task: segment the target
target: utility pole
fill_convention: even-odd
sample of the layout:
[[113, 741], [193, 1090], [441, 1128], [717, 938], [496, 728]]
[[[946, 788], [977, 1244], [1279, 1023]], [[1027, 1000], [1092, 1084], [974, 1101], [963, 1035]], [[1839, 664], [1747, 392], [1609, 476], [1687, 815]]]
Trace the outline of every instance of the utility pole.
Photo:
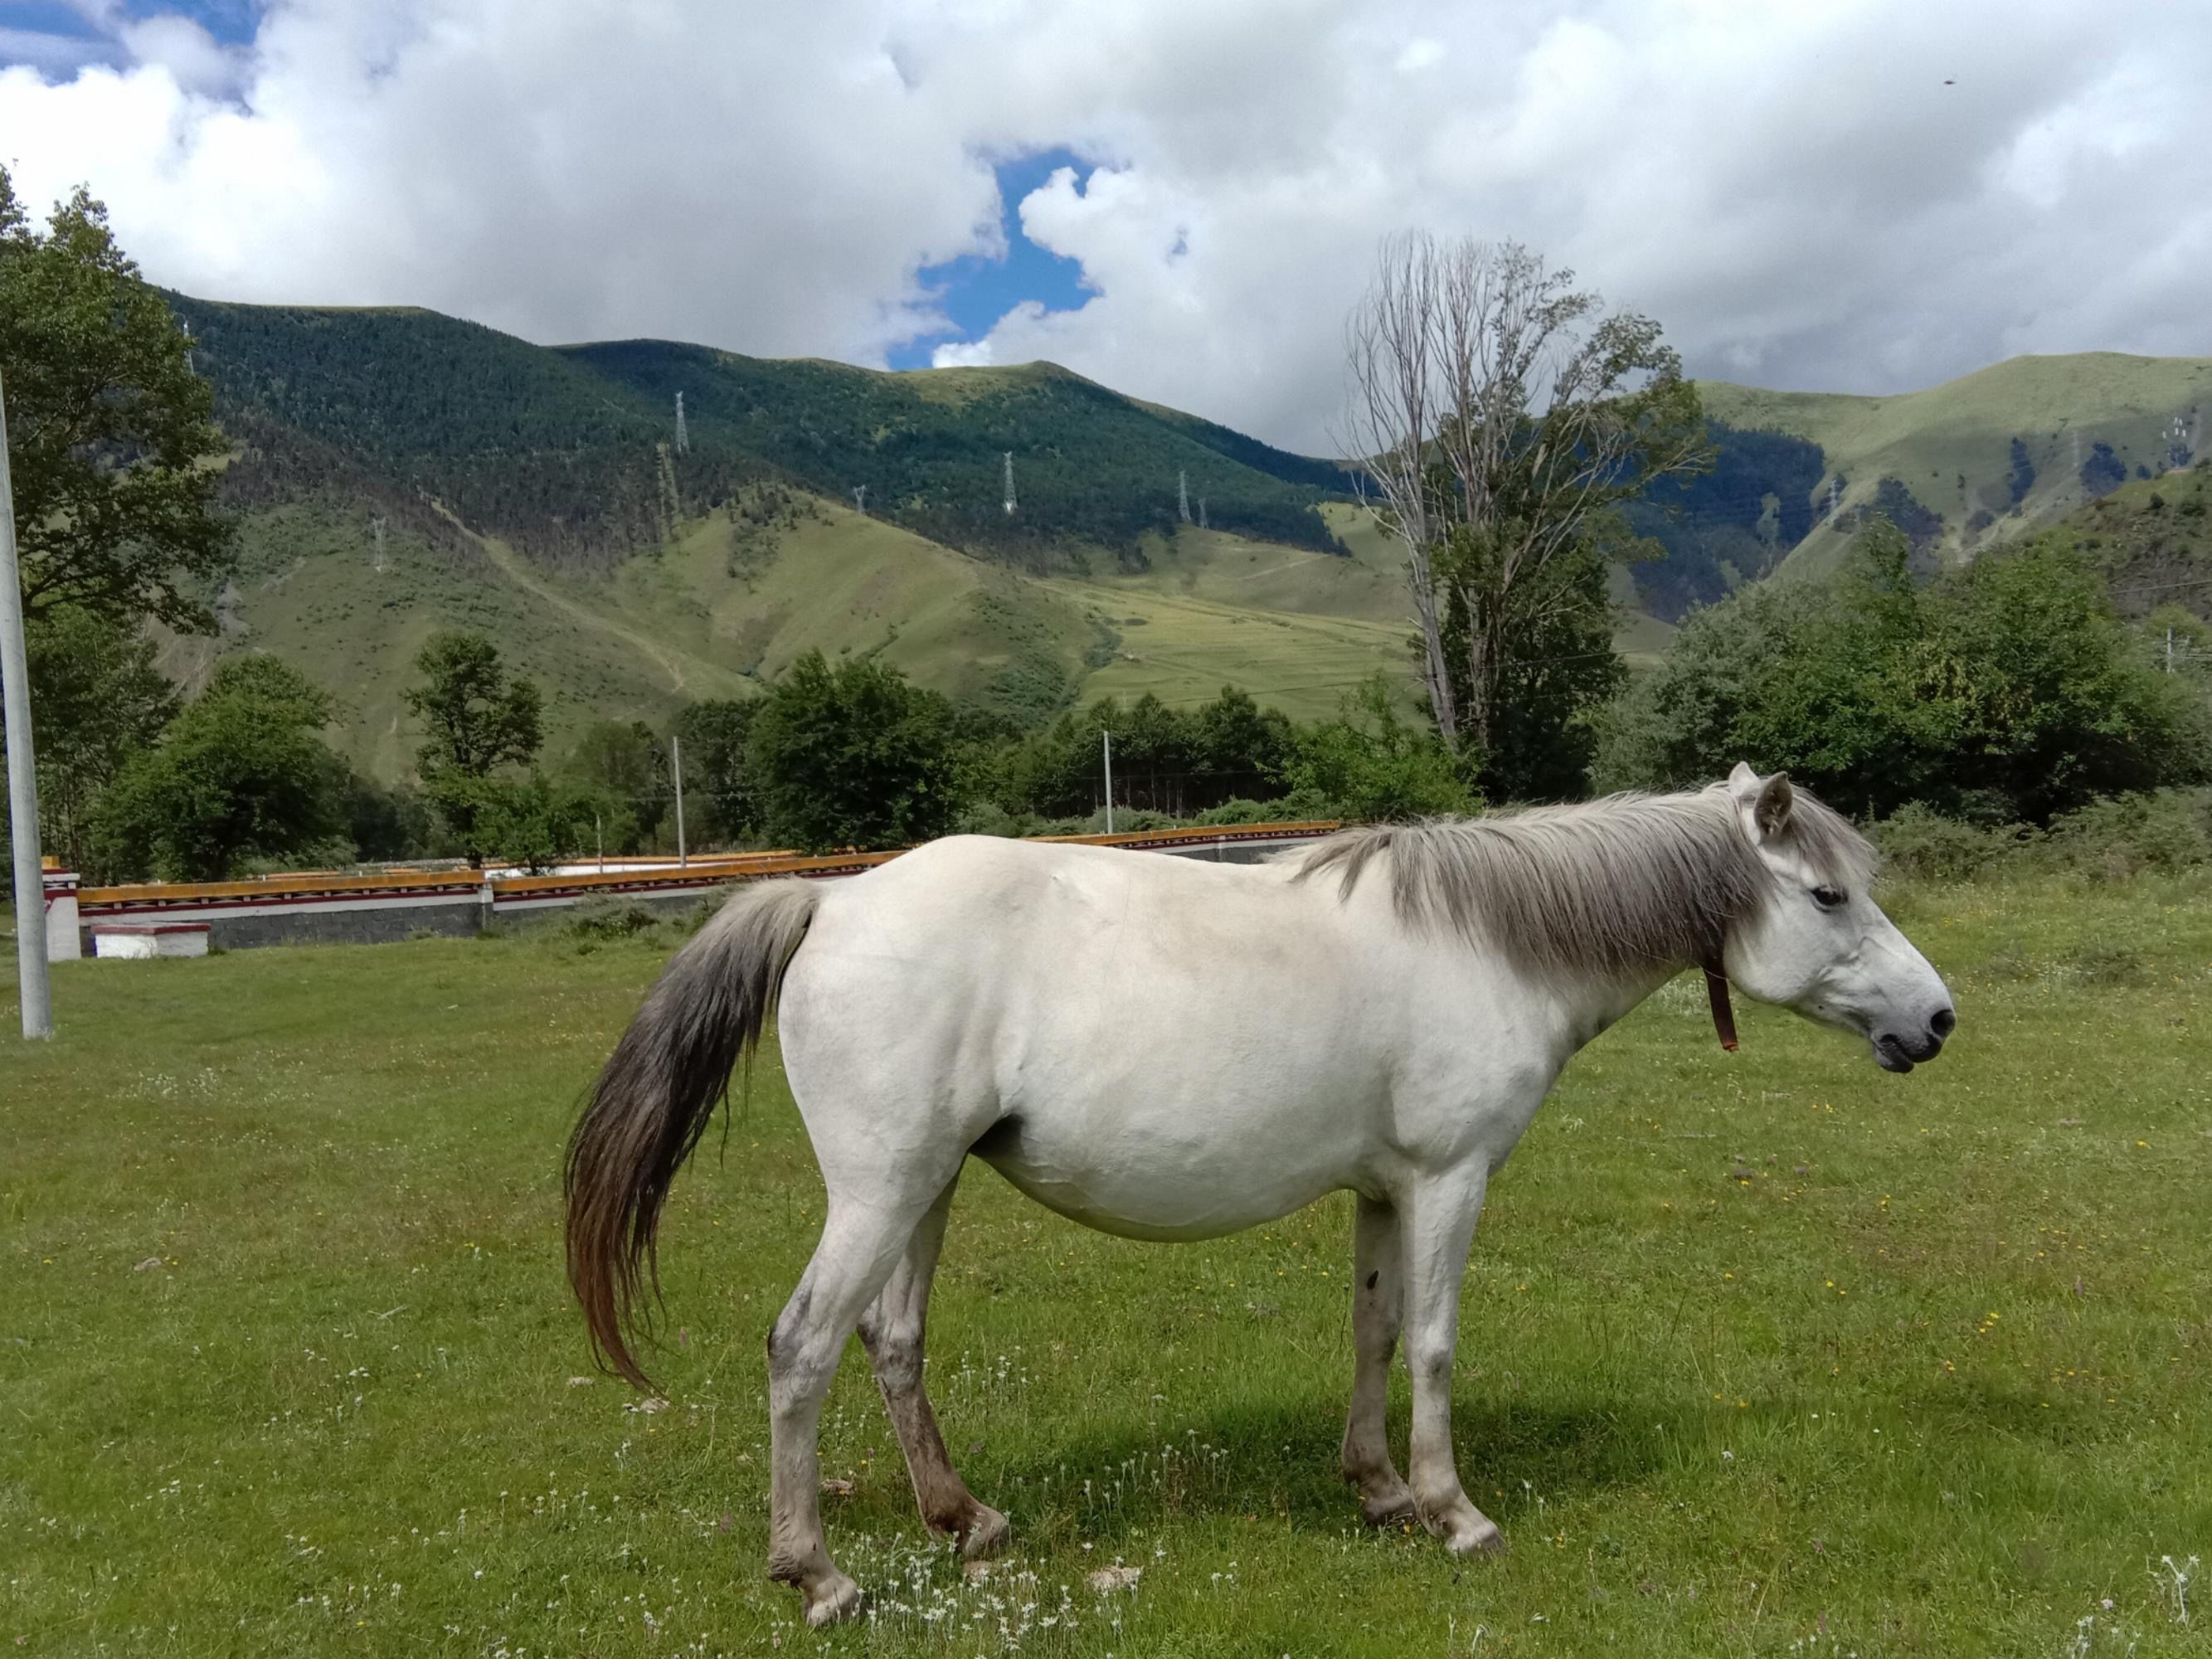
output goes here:
[[2170, 624], [2166, 630], [2165, 671], [2170, 676], [2173, 672], [2173, 659], [2174, 653], [2173, 629]]
[[688, 866], [680, 748], [680, 737], [672, 736], [672, 756], [679, 859], [679, 867]]
[[595, 811], [595, 838], [599, 873], [604, 875], [605, 870], [604, 848], [603, 816]]
[[50, 1039], [53, 1033], [46, 945], [45, 896], [27, 670], [6, 430], [3, 387], [0, 387], [0, 718], [4, 718], [9, 777], [14, 896], [22, 1034], [26, 1039]]
[[1016, 514], [1017, 500], [1014, 483], [1012, 452], [1004, 452], [1004, 494], [1003, 507], [1005, 514], [1010, 517]]
[[1192, 521], [1188, 498], [1187, 471], [1179, 471], [1178, 507], [1180, 521], [1187, 524]]
[[674, 441], [674, 451], [679, 454], [688, 453], [690, 449], [684, 401], [684, 393], [679, 390], [675, 394], [675, 406], [676, 411]]
[[852, 493], [855, 501], [857, 510], [862, 514], [866, 514], [865, 499], [867, 490], [867, 486], [864, 484], [854, 488]]
[[1113, 832], [1113, 814], [1114, 807], [1111, 758], [1110, 732], [1102, 730], [1102, 738], [1106, 801], [1105, 809], [1105, 832], [1110, 836]]
[[1197, 512], [1197, 522], [1200, 528], [1206, 529], [1209, 527], [1207, 515], [1206, 499], [1202, 495], [1199, 498]]
[[380, 514], [371, 519], [374, 548], [373, 568], [379, 574], [386, 569], [386, 519]]

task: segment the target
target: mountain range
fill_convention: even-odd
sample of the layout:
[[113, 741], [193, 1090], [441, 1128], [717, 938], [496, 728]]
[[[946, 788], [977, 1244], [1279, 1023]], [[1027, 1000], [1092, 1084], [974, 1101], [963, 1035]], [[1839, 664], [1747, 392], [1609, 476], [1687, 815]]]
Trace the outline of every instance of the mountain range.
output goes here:
[[[297, 661], [337, 696], [342, 746], [374, 774], [403, 774], [411, 749], [398, 698], [421, 641], [441, 626], [480, 627], [546, 689], [554, 744], [591, 718], [663, 720], [691, 698], [744, 695], [805, 650], [879, 656], [937, 688], [1036, 721], [1078, 697], [1144, 693], [1193, 703], [1231, 682], [1302, 718], [1322, 714], [1377, 668], [1413, 692], [1401, 557], [1356, 503], [1344, 465], [1281, 450], [1200, 418], [1133, 399], [1051, 364], [886, 373], [819, 361], [770, 361], [657, 340], [544, 348], [430, 311], [233, 306], [172, 295], [234, 447], [224, 489], [241, 523], [240, 568], [216, 601], [221, 633], [167, 641], [167, 665], [190, 684], [222, 650], [264, 647]], [[1663, 648], [1673, 619], [1745, 580], [1831, 566], [1866, 513], [1887, 512], [1933, 561], [1965, 558], [2196, 458], [2212, 361], [2091, 356], [2015, 359], [1927, 392], [1880, 398], [1778, 392], [1705, 382], [1716, 465], [1638, 506], [1632, 522], [1660, 553], [1623, 575], [1621, 646], [1633, 659]]]

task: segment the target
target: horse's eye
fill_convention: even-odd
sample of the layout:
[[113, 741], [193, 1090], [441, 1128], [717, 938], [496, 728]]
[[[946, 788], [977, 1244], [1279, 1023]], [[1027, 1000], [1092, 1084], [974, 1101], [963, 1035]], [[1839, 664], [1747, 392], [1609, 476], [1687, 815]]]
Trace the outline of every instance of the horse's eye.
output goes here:
[[1812, 896], [1815, 902], [1824, 910], [1834, 910], [1843, 906], [1847, 902], [1847, 895], [1838, 890], [1826, 886], [1819, 886], [1812, 889]]

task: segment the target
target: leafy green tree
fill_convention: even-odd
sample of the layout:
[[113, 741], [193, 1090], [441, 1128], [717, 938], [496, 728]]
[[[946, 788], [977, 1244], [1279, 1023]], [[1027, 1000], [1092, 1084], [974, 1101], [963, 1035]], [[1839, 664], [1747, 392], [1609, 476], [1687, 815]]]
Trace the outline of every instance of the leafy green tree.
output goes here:
[[525, 780], [495, 779], [483, 801], [480, 826], [486, 843], [495, 848], [502, 859], [533, 872], [545, 872], [567, 857], [580, 854], [594, 833], [594, 817], [606, 810], [604, 799], [575, 783], [533, 772]]
[[591, 801], [600, 819], [606, 846], [624, 852], [635, 852], [653, 836], [673, 805], [668, 752], [650, 726], [642, 722], [602, 720], [587, 726], [579, 735], [561, 768], [562, 781]]
[[1284, 792], [1284, 769], [1296, 743], [1291, 722], [1279, 710], [1261, 709], [1246, 692], [1226, 686], [1215, 700], [1194, 710], [1176, 709], [1149, 693], [1128, 706], [1108, 697], [1063, 715], [1044, 732], [1033, 734], [1004, 754], [999, 769], [1000, 803], [1009, 811], [1051, 817], [1088, 815], [1103, 801], [1103, 734], [1112, 734], [1116, 810], [1158, 811], [1181, 817], [1204, 811], [1233, 798], [1270, 798]]
[[1284, 789], [1284, 771], [1296, 747], [1296, 732], [1289, 718], [1278, 709], [1261, 708], [1248, 692], [1225, 685], [1216, 698], [1191, 713], [1194, 751], [1206, 778], [1204, 806], [1211, 806], [1233, 798], [1262, 799]]
[[[1486, 742], [1479, 745], [1471, 732], [1462, 739], [1462, 752], [1486, 798], [1525, 801], [1578, 799], [1587, 793], [1600, 714], [1623, 687], [1627, 673], [1612, 643], [1615, 610], [1609, 591], [1609, 556], [1595, 536], [1586, 536], [1562, 549], [1516, 584], [1513, 605], [1520, 621], [1486, 656], [1491, 676]], [[1494, 550], [1473, 532], [1455, 531], [1438, 556], [1437, 568], [1458, 596], [1482, 590], [1490, 578], [1462, 579], [1462, 562], [1488, 558]], [[1453, 661], [1468, 660], [1464, 637], [1473, 621], [1468, 606], [1455, 598], [1447, 607], [1443, 635]]]
[[1293, 796], [1303, 810], [1317, 810], [1358, 822], [1401, 821], [1474, 810], [1480, 801], [1465, 782], [1453, 753], [1433, 730], [1406, 720], [1395, 702], [1389, 678], [1378, 673], [1345, 699], [1338, 718], [1304, 728], [1288, 769]]
[[762, 801], [764, 831], [772, 841], [817, 852], [842, 847], [884, 848], [920, 842], [944, 834], [972, 789], [963, 757], [954, 709], [940, 694], [912, 685], [896, 670], [872, 660], [854, 660], [832, 668], [817, 650], [802, 656], [772, 688], [753, 718], [746, 757]]
[[481, 866], [485, 843], [484, 813], [500, 797], [499, 768], [530, 763], [542, 744], [542, 697], [534, 682], [509, 673], [490, 639], [477, 632], [449, 631], [433, 635], [416, 659], [423, 683], [404, 692], [406, 704], [425, 727], [425, 740], [417, 750], [418, 770], [425, 793], [462, 846], [471, 866]]
[[708, 836], [727, 842], [741, 841], [757, 834], [763, 811], [747, 765], [747, 750], [760, 699], [705, 700], [688, 705], [677, 719], [676, 733], [683, 746], [688, 803], [696, 799], [702, 805], [702, 823]]
[[219, 665], [207, 688], [176, 716], [154, 747], [136, 756], [101, 797], [94, 816], [88, 864], [102, 874], [123, 878], [150, 872], [164, 879], [218, 880], [235, 875], [248, 858], [281, 859], [330, 844], [343, 836], [346, 769], [318, 735], [333, 712], [329, 697], [289, 665], [273, 657], [257, 654], [230, 658]]
[[2040, 538], [1923, 585], [1914, 578], [1908, 538], [1878, 520], [1835, 581], [1759, 584], [1689, 618], [1662, 667], [1638, 684], [1611, 715], [1598, 771], [1607, 786], [1676, 787], [1722, 775], [1738, 760], [1785, 769], [1841, 808], [1873, 817], [1914, 802], [1982, 822], [2045, 821], [2100, 795], [2197, 781], [2210, 764], [2202, 698], [2182, 676], [2160, 673], [2142, 641], [2118, 620], [2099, 575], [2061, 538]]
[[151, 748], [179, 708], [175, 690], [156, 665], [153, 641], [112, 618], [71, 605], [49, 606], [27, 631], [28, 672], [33, 712], [43, 845], [71, 865], [82, 866], [97, 802], [134, 757]]
[[362, 860], [395, 860], [428, 856], [436, 852], [435, 823], [429, 805], [412, 786], [405, 782], [389, 787], [349, 770], [342, 799], [347, 833]]
[[4, 168], [0, 168], [0, 356], [25, 608], [31, 616], [64, 605], [129, 622], [148, 616], [179, 629], [205, 630], [213, 623], [202, 597], [231, 559], [232, 526], [213, 507], [224, 442], [212, 419], [213, 392], [188, 366], [189, 344], [173, 312], [115, 243], [102, 206], [81, 188], [54, 209], [43, 232], [32, 227]]

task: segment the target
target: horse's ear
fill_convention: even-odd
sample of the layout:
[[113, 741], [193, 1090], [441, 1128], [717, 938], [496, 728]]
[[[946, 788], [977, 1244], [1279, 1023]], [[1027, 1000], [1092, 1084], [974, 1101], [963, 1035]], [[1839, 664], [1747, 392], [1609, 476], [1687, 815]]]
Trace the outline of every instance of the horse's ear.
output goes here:
[[1794, 804], [1794, 794], [1787, 773], [1779, 771], [1765, 779], [1752, 810], [1753, 821], [1762, 840], [1769, 840], [1779, 836], [1789, 823]]
[[1768, 842], [1782, 834], [1789, 823], [1794, 805], [1794, 794], [1787, 773], [1780, 770], [1762, 780], [1747, 763], [1739, 763], [1729, 776], [1730, 793], [1754, 842]]

